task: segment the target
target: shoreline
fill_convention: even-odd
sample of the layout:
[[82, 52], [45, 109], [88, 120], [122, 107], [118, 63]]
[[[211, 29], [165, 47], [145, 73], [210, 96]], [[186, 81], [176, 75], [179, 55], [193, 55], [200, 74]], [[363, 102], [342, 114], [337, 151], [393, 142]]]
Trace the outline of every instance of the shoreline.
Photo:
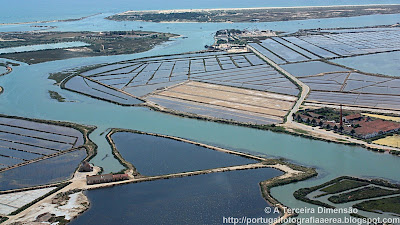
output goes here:
[[360, 5], [345, 5], [313, 6], [299, 6], [267, 7], [260, 7], [238, 8], [216, 8], [194, 9], [177, 9], [155, 10], [130, 10], [120, 13], [114, 15], [125, 15], [128, 13], [174, 13], [195, 12], [201, 12], [222, 11], [228, 11], [235, 10], [239, 11], [244, 10], [258, 10], [279, 9], [306, 9], [311, 8], [309, 9], [318, 8], [325, 8], [330, 9], [328, 8], [350, 7], [362, 7], [369, 6], [373, 7], [382, 6], [399, 6], [400, 4], [364, 4]]
[[[282, 220], [291, 217], [296, 216], [296, 214], [287, 213], [289, 208], [273, 197], [270, 192], [271, 188], [297, 182], [305, 180], [318, 175], [315, 169], [295, 164], [277, 159], [272, 159], [254, 155], [254, 154], [231, 150], [202, 143], [183, 138], [167, 135], [136, 130], [117, 128], [111, 128], [107, 135], [106, 135], [108, 143], [111, 145], [114, 157], [120, 162], [126, 162], [127, 165], [123, 164], [126, 168], [125, 173], [126, 171], [130, 177], [132, 171], [139, 175], [136, 179], [117, 182], [121, 184], [142, 182], [160, 179], [166, 179], [204, 174], [240, 170], [263, 168], [272, 168], [282, 172], [285, 174], [263, 181], [259, 182], [262, 196], [267, 202], [271, 206], [278, 208], [280, 215], [279, 219]], [[115, 145], [111, 137], [114, 134], [120, 132], [126, 132], [165, 138], [195, 145], [211, 150], [234, 155], [255, 160], [259, 162], [243, 165], [231, 166], [212, 169], [201, 170], [190, 172], [184, 172], [173, 174], [150, 176], [142, 176], [131, 163], [126, 161], [121, 155]], [[87, 188], [90, 189], [95, 189], [105, 187], [103, 186], [110, 187], [117, 185], [115, 182], [108, 185], [97, 185], [100, 187]]]
[[[332, 5], [310, 6], [286, 6], [264, 7], [249, 7], [239, 8], [241, 7], [235, 8], [215, 8], [193, 9], [169, 9], [147, 10], [129, 10], [122, 12], [113, 14], [116, 15], [125, 15], [128, 13], [173, 13], [196, 12], [205, 12], [222, 11], [226, 11], [257, 10], [280, 9], [308, 9], [323, 8], [330, 9], [328, 8], [351, 7], [366, 7], [371, 6], [369, 7], [390, 6], [400, 6], [400, 4], [362, 4], [360, 5]], [[99, 15], [104, 13], [101, 12], [77, 18], [62, 19], [44, 20], [18, 22], [0, 23], [0, 26], [21, 25], [33, 24], [44, 23], [49, 23], [64, 22], [77, 21], [85, 19], [94, 16]], [[174, 22], [166, 21], [165, 23], [176, 23]]]
[[[122, 55], [135, 54], [149, 51], [156, 47], [176, 40], [179, 36], [178, 34], [150, 31], [133, 30], [131, 31], [53, 31], [29, 32], [4, 32], [0, 34], [0, 37], [7, 38], [11, 35], [17, 36], [20, 39], [24, 39], [25, 43], [9, 42], [3, 42], [4, 49], [25, 48], [21, 50], [13, 52], [5, 52], [0, 54], [0, 56], [8, 60], [14, 60], [30, 64], [36, 64], [45, 62], [75, 58], [118, 55]], [[52, 37], [52, 40], [45, 39], [46, 35]], [[101, 45], [108, 47], [102, 49], [99, 47]], [[28, 49], [33, 46], [40, 49]], [[120, 36], [117, 32], [123, 32]], [[93, 35], [97, 38], [92, 38]]]
[[[271, 188], [281, 186], [306, 180], [318, 175], [315, 169], [300, 165], [293, 164], [280, 159], [270, 159], [266, 157], [259, 156], [255, 153], [244, 153], [221, 148], [183, 138], [160, 134], [117, 128], [107, 128], [111, 130], [106, 134], [106, 139], [112, 148], [112, 154], [119, 162], [127, 168], [125, 172], [130, 176], [130, 180], [110, 183], [106, 184], [88, 185], [83, 184], [83, 177], [76, 177], [77, 174], [84, 174], [75, 170], [69, 178], [62, 182], [78, 182], [61, 189], [50, 196], [46, 196], [35, 204], [15, 216], [10, 216], [11, 219], [4, 224], [12, 223], [17, 219], [24, 217], [27, 218], [30, 212], [38, 213], [40, 204], [54, 200], [55, 195], [73, 190], [75, 186], [79, 188], [83, 185], [79, 193], [87, 198], [84, 191], [100, 188], [109, 188], [118, 185], [122, 185], [131, 183], [148, 182], [160, 179], [167, 179], [192, 176], [210, 173], [221, 173], [230, 171], [254, 169], [265, 168], [273, 168], [282, 171], [284, 174], [259, 182], [260, 190], [262, 196], [271, 206], [279, 208], [281, 214], [279, 218], [284, 219], [298, 215], [294, 214], [288, 214], [290, 207], [285, 206], [272, 196], [270, 192]], [[115, 132], [136, 132], [146, 135], [151, 135], [171, 139], [201, 146], [213, 150], [236, 155], [242, 157], [256, 157], [260, 162], [252, 164], [225, 167], [172, 174], [163, 175], [150, 177], [142, 176], [136, 170], [133, 164], [125, 160], [119, 152], [114, 143], [111, 137]], [[360, 146], [367, 149], [368, 145], [362, 143], [360, 144], [349, 139], [345, 139], [346, 135], [340, 135], [346, 140], [341, 140], [327, 133], [325, 137], [322, 132], [311, 130], [311, 126], [292, 122], [292, 114], [298, 110], [300, 106], [307, 104], [304, 97], [302, 101], [298, 100], [286, 116], [290, 122], [287, 122], [285, 117], [285, 123], [271, 126], [267, 125], [248, 124], [232, 121], [224, 121], [220, 119], [177, 111], [155, 105], [151, 102], [147, 101], [139, 106], [182, 117], [188, 117], [203, 120], [245, 127], [252, 127], [258, 129], [298, 136], [310, 139], [349, 145]], [[355, 7], [361, 6], [377, 6], [400, 5], [400, 4], [368, 4], [366, 5], [318, 6], [270, 7], [246, 8], [184, 9], [183, 10], [190, 10], [181, 12], [204, 12], [230, 10], [247, 10], [313, 8]], [[89, 143], [94, 145], [94, 153], [89, 158], [89, 152], [85, 159], [90, 158], [88, 160], [96, 155], [96, 144], [89, 139], [89, 134], [97, 128], [88, 125], [86, 132]], [[43, 21], [16, 23], [10, 25], [61, 22], [67, 22], [75, 20], [54, 20], [52, 21]], [[143, 11], [126, 11], [132, 12], [170, 11], [175, 14], [176, 10], [145, 10]], [[315, 173], [301, 171], [296, 169], [296, 166], [307, 169], [314, 170]], [[306, 133], [304, 134], [295, 129], [304, 125]], [[172, 22], [167, 21], [159, 23], [202, 23], [200, 22]], [[77, 217], [88, 209], [88, 208], [77, 214]], [[0, 88], [0, 95], [4, 89]], [[385, 146], [378, 146], [382, 150]], [[75, 124], [81, 126], [86, 127], [86, 125]], [[56, 123], [61, 121], [50, 121]], [[0, 24], [0, 25], [7, 26], [7, 24]], [[85, 19], [83, 17], [77, 20]], [[86, 145], [86, 136], [84, 136]], [[305, 91], [304, 89], [299, 92]], [[137, 172], [138, 176], [134, 173]]]
[[[201, 143], [182, 138], [154, 133], [150, 133], [134, 130], [112, 128], [107, 136], [111, 136], [114, 132], [133, 132], [148, 135], [156, 136], [173, 139], [179, 141], [197, 145], [213, 150], [248, 158], [254, 159], [258, 162], [248, 164], [232, 166], [201, 170], [168, 174], [152, 176], [141, 176], [127, 180], [89, 185], [86, 184], [86, 175], [91, 174], [95, 174], [100, 171], [99, 167], [95, 166], [94, 171], [88, 173], [76, 171], [73, 178], [67, 181], [69, 184], [59, 190], [36, 201], [29, 206], [20, 210], [18, 214], [6, 216], [9, 218], [5, 224], [11, 224], [16, 221], [23, 222], [32, 222], [30, 221], [21, 221], [21, 219], [32, 219], [32, 216], [38, 217], [38, 210], [40, 210], [57, 196], [61, 193], [78, 192], [102, 188], [107, 188], [119, 185], [144, 182], [150, 182], [155, 180], [176, 178], [192, 176], [204, 174], [217, 173], [240, 170], [256, 169], [261, 168], [271, 168], [282, 171], [285, 174], [263, 181], [259, 182], [261, 194], [270, 206], [277, 207], [280, 212], [280, 219], [291, 217], [296, 215], [287, 213], [289, 207], [282, 204], [270, 194], [270, 189], [275, 187], [305, 180], [318, 175], [316, 169], [295, 164], [277, 159], [271, 159], [246, 153], [230, 150]], [[90, 201], [87, 207], [82, 208], [72, 219], [76, 218], [90, 207]], [[40, 213], [47, 213], [41, 210]], [[15, 192], [22, 190], [12, 190]]]
[[[293, 123], [289, 124], [285, 123], [281, 124], [278, 124], [274, 127], [270, 125], [261, 125], [232, 121], [216, 118], [210, 117], [194, 114], [178, 111], [173, 110], [161, 107], [158, 105], [150, 104], [149, 105], [147, 101], [143, 106], [155, 111], [157, 111], [168, 114], [181, 117], [215, 122], [219, 123], [232, 125], [252, 128], [262, 130], [285, 134], [299, 137], [306, 138], [310, 140], [314, 140], [326, 142], [330, 143], [341, 144], [352, 146], [356, 146], [364, 148], [364, 149], [376, 152], [383, 153], [382, 151], [400, 151], [400, 149], [395, 148], [386, 146], [378, 145], [374, 144], [374, 145], [369, 144], [363, 141], [357, 140], [356, 142], [352, 142], [352, 139], [346, 139], [347, 136], [340, 136], [340, 139], [332, 137], [328, 138], [324, 136], [318, 135], [309, 134], [307, 129], [307, 134], [302, 133], [294, 131], [290, 125], [297, 125], [297, 123]], [[306, 126], [311, 129], [311, 126]]]
[[41, 23], [49, 23], [62, 22], [66, 22], [77, 21], [81, 20], [94, 16], [102, 14], [103, 13], [95, 13], [97, 14], [92, 14], [90, 15], [77, 18], [63, 19], [48, 20], [40, 21], [33, 21], [23, 22], [5, 23], [0, 23], [0, 26], [20, 25], [34, 24]]
[[[332, 143], [361, 147], [373, 151], [381, 153], [386, 151], [396, 156], [396, 152], [400, 152], [399, 148], [390, 147], [376, 144], [368, 144], [367, 142], [360, 140], [351, 138], [347, 139], [347, 136], [337, 134], [329, 135], [329, 132], [324, 132], [323, 136], [316, 130], [312, 130], [312, 126], [307, 126], [305, 130], [300, 128], [298, 123], [294, 122], [290, 114], [295, 113], [302, 106], [310, 104], [304, 97], [308, 94], [310, 88], [295, 77], [281, 68], [281, 67], [265, 57], [261, 56], [262, 59], [274, 67], [298, 87], [300, 91], [299, 93], [297, 102], [285, 117], [284, 123], [272, 125], [247, 123], [229, 120], [213, 117], [190, 113], [182, 111], [178, 111], [164, 107], [147, 100], [143, 97], [138, 97], [105, 84], [101, 84], [104, 86], [123, 93], [140, 100], [144, 102], [143, 103], [132, 105], [134, 107], [144, 107], [156, 111], [185, 118], [189, 118], [226, 124], [253, 128], [255, 129], [272, 131], [273, 132], [287, 134], [304, 138]], [[78, 93], [100, 100], [111, 102], [115, 104], [129, 107], [126, 105], [114, 102], [97, 97], [88, 95], [83, 93], [77, 92]], [[60, 86], [63, 90], [66, 82], [74, 76], [80, 76], [77, 72], [62, 81]], [[367, 73], [365, 74], [381, 77], [396, 77], [379, 74]], [[329, 62], [330, 64], [339, 66], [351, 70], [355, 70], [335, 63]], [[183, 55], [189, 53], [180, 53], [182, 54], [161, 55], [159, 56]], [[155, 56], [146, 57], [135, 59], [137, 60], [151, 58]], [[307, 132], [304, 133], [296, 131], [297, 128]], [[90, 70], [90, 67], [82, 70], [79, 72]], [[94, 68], [101, 65], [108, 65], [106, 64], [97, 64]], [[255, 54], [260, 55], [257, 51], [253, 51]], [[391, 110], [390, 109], [379, 109], [385, 111]], [[120, 62], [127, 62], [130, 60], [124, 60]], [[302, 101], [300, 105], [300, 97]], [[299, 125], [304, 127], [306, 125]]]
[[115, 21], [140, 21], [158, 23], [174, 23], [187, 22], [210, 23], [246, 23], [267, 22], [290, 21], [315, 19], [340, 18], [374, 15], [393, 15], [400, 14], [400, 4], [365, 4], [363, 5], [348, 5], [298, 6], [276, 7], [233, 8], [220, 8], [198, 9], [180, 9], [158, 10], [146, 10], [142, 11], [136, 10], [130, 10], [105, 17], [105, 19]]

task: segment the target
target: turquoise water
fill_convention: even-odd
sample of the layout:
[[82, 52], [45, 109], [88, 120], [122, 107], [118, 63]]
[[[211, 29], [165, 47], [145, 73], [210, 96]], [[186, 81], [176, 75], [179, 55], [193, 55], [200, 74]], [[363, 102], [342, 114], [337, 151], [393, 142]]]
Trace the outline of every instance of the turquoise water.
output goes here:
[[383, 53], [378, 54], [361, 56], [345, 58], [332, 60], [333, 62], [357, 69], [357, 70], [393, 76], [400, 76], [400, 52], [399, 51], [395, 52]]
[[[292, 207], [311, 206], [302, 202], [295, 200], [292, 193], [299, 188], [319, 184], [332, 178], [343, 175], [350, 175], [368, 177], [379, 177], [400, 182], [400, 174], [393, 171], [399, 171], [400, 167], [398, 158], [391, 155], [374, 153], [358, 147], [353, 147], [310, 140], [292, 136], [247, 128], [227, 125], [179, 117], [152, 111], [146, 108], [132, 107], [124, 107], [101, 101], [67, 91], [53, 85], [53, 81], [47, 79], [49, 73], [91, 64], [107, 62], [112, 62], [146, 56], [201, 50], [205, 44], [213, 43], [212, 35], [216, 30], [224, 28], [247, 28], [258, 27], [262, 29], [270, 29], [292, 31], [302, 28], [375, 25], [380, 24], [392, 24], [398, 22], [399, 15], [378, 15], [362, 17], [268, 23], [236, 24], [164, 24], [129, 22], [118, 22], [102, 20], [102, 16], [92, 17], [78, 22], [54, 23], [60, 27], [56, 30], [76, 31], [81, 30], [101, 30], [138, 29], [142, 24], [145, 30], [167, 31], [188, 36], [187, 40], [180, 38], [157, 47], [148, 52], [131, 55], [110, 56], [87, 58], [72, 59], [15, 67], [13, 72], [0, 78], [0, 85], [6, 89], [0, 96], [0, 113], [21, 116], [45, 119], [70, 121], [72, 122], [93, 125], [99, 127], [89, 136], [99, 147], [99, 154], [91, 161], [97, 165], [104, 167], [105, 172], [120, 171], [123, 167], [112, 157], [107, 157], [102, 160], [107, 154], [111, 156], [111, 150], [105, 138], [99, 134], [111, 127], [134, 129], [177, 136], [238, 150], [266, 155], [270, 157], [284, 157], [291, 161], [304, 165], [316, 167], [320, 175], [316, 178], [306, 181], [272, 189], [272, 194], [285, 204]], [[70, 102], [59, 103], [49, 97], [48, 90], [57, 91]], [[18, 26], [0, 26], [0, 31], [22, 29]], [[103, 190], [112, 195], [112, 189]]]
[[6, 48], [1, 48], [0, 50], [0, 54], [15, 53], [32, 51], [45, 50], [49, 49], [53, 49], [68, 48], [77, 47], [88, 46], [89, 44], [82, 42], [59, 42], [61, 43], [48, 44], [32, 45], [16, 47]]

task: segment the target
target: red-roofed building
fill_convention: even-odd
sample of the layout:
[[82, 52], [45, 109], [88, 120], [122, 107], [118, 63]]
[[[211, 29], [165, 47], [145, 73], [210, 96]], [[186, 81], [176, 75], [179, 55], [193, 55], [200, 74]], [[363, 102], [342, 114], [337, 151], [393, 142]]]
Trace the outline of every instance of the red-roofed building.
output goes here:
[[362, 138], [371, 138], [380, 135], [392, 132], [395, 132], [400, 130], [400, 123], [395, 122], [391, 121], [387, 121], [379, 119], [375, 119], [377, 120], [361, 120], [361, 121], [357, 123], [361, 126], [355, 129], [357, 136], [361, 137]]
[[343, 121], [349, 123], [350, 123], [354, 121], [360, 121], [362, 119], [362, 115], [358, 113], [357, 114], [353, 114], [343, 117]]

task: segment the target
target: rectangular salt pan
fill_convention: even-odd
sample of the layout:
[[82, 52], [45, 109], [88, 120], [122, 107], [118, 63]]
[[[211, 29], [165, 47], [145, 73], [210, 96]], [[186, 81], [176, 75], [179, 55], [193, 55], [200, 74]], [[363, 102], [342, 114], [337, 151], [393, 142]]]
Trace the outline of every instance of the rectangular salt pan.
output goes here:
[[308, 60], [305, 56], [301, 55], [291, 49], [290, 49], [276, 41], [272, 39], [267, 39], [263, 41], [262, 41], [261, 45], [278, 55], [282, 58], [289, 62], [296, 62], [301, 61]]
[[257, 51], [271, 60], [278, 64], [282, 64], [287, 62], [278, 57], [268, 50], [258, 44], [254, 43], [250, 43], [249, 45], [255, 49]]

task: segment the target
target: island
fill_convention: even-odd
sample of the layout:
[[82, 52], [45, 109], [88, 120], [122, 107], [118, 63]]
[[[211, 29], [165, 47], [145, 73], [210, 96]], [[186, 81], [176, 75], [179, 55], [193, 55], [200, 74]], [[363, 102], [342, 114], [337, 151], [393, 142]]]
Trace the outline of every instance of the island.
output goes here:
[[140, 31], [135, 31], [118, 31], [96, 32], [88, 32], [84, 31], [80, 32], [9, 32], [0, 34], [0, 57], [6, 58], [30, 64], [80, 57], [102, 56], [109, 55], [131, 54], [150, 50], [155, 46], [169, 40], [178, 35], [167, 33]]
[[235, 22], [262, 22], [283, 21], [296, 20], [319, 19], [325, 18], [348, 17], [379, 14], [395, 14], [400, 12], [400, 5], [364, 5], [360, 6], [348, 5], [343, 6], [315, 6], [293, 7], [273, 7], [251, 8], [237, 8], [215, 9], [187, 9], [165, 10], [133, 11], [128, 11], [107, 17], [107, 19], [119, 21], [135, 21], [158, 22]]

